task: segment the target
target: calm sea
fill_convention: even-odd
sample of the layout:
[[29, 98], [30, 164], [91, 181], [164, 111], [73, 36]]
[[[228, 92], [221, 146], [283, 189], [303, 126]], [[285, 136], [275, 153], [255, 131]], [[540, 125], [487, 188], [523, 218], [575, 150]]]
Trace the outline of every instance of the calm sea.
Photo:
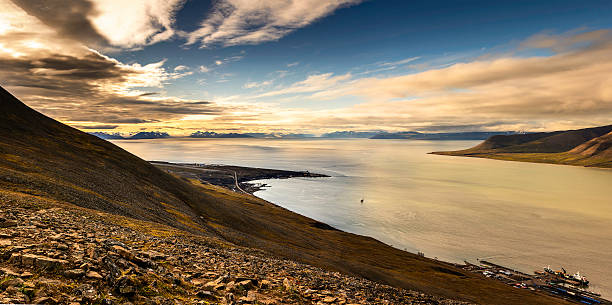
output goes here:
[[541, 164], [534, 164], [471, 158], [428, 155], [430, 151], [464, 149], [479, 143], [472, 141], [433, 141], [342, 139], [326, 140], [314, 139], [292, 140], [242, 139], [158, 139], [154, 140], [121, 140], [112, 142], [147, 160], [236, 165], [309, 171], [327, 174], [332, 178], [297, 178], [282, 180], [264, 180], [270, 187], [256, 193], [261, 198], [346, 231], [371, 236], [399, 248], [452, 262], [476, 261], [477, 257], [531, 273], [548, 265], [555, 269], [564, 268], [571, 272], [579, 271], [591, 280], [592, 290], [612, 299], [612, 170]]

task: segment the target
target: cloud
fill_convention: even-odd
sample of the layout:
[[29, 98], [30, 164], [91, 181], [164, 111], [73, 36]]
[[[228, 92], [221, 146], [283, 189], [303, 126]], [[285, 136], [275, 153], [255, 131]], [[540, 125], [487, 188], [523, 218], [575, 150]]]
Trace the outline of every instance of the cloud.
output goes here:
[[243, 87], [247, 89], [257, 88], [269, 86], [274, 82], [271, 80], [265, 80], [267, 81], [257, 82], [247, 82]]
[[13, 3], [19, 6], [28, 14], [37, 18], [43, 23], [52, 28], [56, 29], [59, 35], [66, 37], [85, 43], [96, 43], [106, 40], [96, 29], [88, 17], [97, 13], [92, 2], [79, 0], [13, 0]]
[[204, 65], [200, 65], [202, 66], [199, 66], [199, 71], [202, 73], [206, 73], [210, 72], [211, 69]]
[[290, 67], [296, 66], [300, 64], [300, 62], [292, 62], [294, 63], [290, 63], [285, 66]]
[[[162, 87], [166, 80], [175, 78], [178, 74], [169, 72], [162, 68], [163, 61], [146, 65], [135, 64], [127, 65], [92, 51], [80, 56], [52, 55], [36, 57], [24, 56], [18, 59], [0, 57], [0, 65], [4, 67], [0, 74], [0, 78], [4, 80], [3, 86], [7, 87], [30, 105], [47, 114], [59, 119], [73, 122], [82, 120], [101, 123], [121, 123], [134, 122], [139, 123], [158, 120], [178, 118], [186, 114], [209, 114], [221, 111], [208, 102], [187, 100], [158, 96], [149, 92], [143, 92], [138, 88], [147, 87]], [[140, 120], [123, 120], [122, 117], [137, 114], [144, 118]]]
[[246, 44], [258, 44], [263, 42], [277, 40], [295, 30], [309, 25], [321, 18], [330, 14], [340, 8], [360, 3], [363, 0], [288, 0], [284, 1], [266, 0], [259, 1], [245, 0], [220, 0], [215, 3], [213, 8], [202, 22], [199, 29], [187, 34], [187, 44], [199, 43], [203, 47], [209, 47], [215, 45], [228, 46]]
[[189, 67], [188, 67], [184, 65], [179, 65], [174, 68], [175, 73], [176, 72], [185, 71], [185, 70], [189, 70]]
[[115, 129], [120, 126], [118, 125], [73, 125], [73, 127], [81, 129], [89, 129], [104, 130], [108, 130]]
[[289, 71], [287, 70], [277, 70], [279, 71], [274, 71], [278, 74], [278, 78], [283, 78], [287, 76], [288, 74], [289, 76]]
[[269, 97], [273, 96], [293, 94], [304, 93], [309, 93], [323, 91], [351, 78], [351, 74], [349, 73], [343, 75], [333, 76], [333, 73], [326, 73], [322, 74], [317, 74], [308, 76], [305, 80], [295, 83], [289, 87], [277, 90], [266, 92], [259, 95], [256, 97]]
[[30, 15], [36, 18], [46, 25], [56, 30], [60, 36], [69, 38], [92, 47], [100, 48], [106, 46], [125, 48], [133, 48], [156, 43], [171, 38], [175, 33], [173, 26], [175, 13], [183, 4], [184, 0], [133, 0], [127, 1], [117, 0], [11, 0]]
[[533, 36], [521, 43], [520, 47], [527, 49], [531, 48], [544, 49], [550, 49], [556, 52], [565, 52], [578, 47], [584, 47], [586, 43], [588, 45], [595, 42], [601, 42], [602, 40], [606, 40], [610, 38], [610, 34], [609, 30], [601, 29], [603, 30], [598, 30], [582, 32], [572, 31], [560, 35], [556, 35], [544, 33], [538, 34]]
[[401, 60], [392, 62], [386, 62], [379, 65], [382, 66], [390, 66], [394, 67], [404, 65], [406, 64], [414, 61], [420, 59], [420, 57], [412, 57]]
[[[589, 45], [547, 57], [509, 57], [456, 64], [446, 68], [431, 70], [414, 74], [385, 78], [369, 78], [361, 79], [335, 92], [331, 96], [354, 95], [364, 97], [373, 103], [401, 99], [407, 101], [387, 103], [397, 109], [412, 109], [423, 113], [426, 108], [430, 111], [449, 114], [477, 116], [509, 116], [533, 119], [586, 116], [612, 112], [612, 81], [607, 71], [612, 68], [612, 43], [609, 35], [593, 35]], [[576, 36], [569, 36], [566, 41], [563, 37], [556, 37], [562, 45], [575, 46], [571, 41], [584, 42], [583, 40], [576, 40]]]
[[211, 115], [223, 112], [222, 108], [207, 101], [191, 100], [165, 96], [151, 91], [152, 88], [162, 88], [170, 81], [193, 73], [186, 68], [179, 66], [167, 71], [164, 60], [147, 64], [134, 63], [126, 64], [103, 54], [71, 39], [64, 39], [61, 34], [15, 5], [7, 2], [0, 2], [0, 65], [0, 77], [2, 85], [32, 107], [57, 119], [80, 126], [112, 126], [116, 124], [139, 124], [179, 119], [188, 114]]
[[229, 63], [238, 61], [244, 58], [244, 50], [240, 55], [236, 55], [227, 57], [219, 60], [216, 60], [214, 61], [215, 65], [219, 66], [222, 65]]

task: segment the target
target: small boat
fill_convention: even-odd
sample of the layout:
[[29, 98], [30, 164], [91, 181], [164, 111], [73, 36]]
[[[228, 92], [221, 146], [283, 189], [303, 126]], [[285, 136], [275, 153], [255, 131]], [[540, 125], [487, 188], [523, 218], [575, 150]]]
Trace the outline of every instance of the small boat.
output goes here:
[[550, 265], [546, 266], [548, 267], [544, 267], [544, 271], [548, 273], [552, 274], [556, 273], [550, 268]]
[[586, 277], [580, 275], [579, 271], [570, 277], [573, 279], [579, 282], [581, 285], [588, 286], [589, 282], [586, 278]]

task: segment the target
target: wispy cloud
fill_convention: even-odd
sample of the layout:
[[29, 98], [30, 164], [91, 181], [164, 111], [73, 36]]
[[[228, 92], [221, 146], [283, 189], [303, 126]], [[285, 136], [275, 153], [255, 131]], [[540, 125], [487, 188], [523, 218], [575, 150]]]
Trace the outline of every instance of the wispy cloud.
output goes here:
[[178, 72], [183, 71], [191, 69], [190, 68], [184, 65], [179, 65], [174, 68], [174, 71]]
[[265, 80], [267, 81], [257, 82], [247, 82], [243, 87], [248, 89], [264, 87], [272, 85], [273, 81], [271, 80]]
[[242, 0], [219, 0], [214, 6], [198, 30], [187, 34], [187, 44], [199, 43], [202, 48], [217, 45], [228, 46], [246, 44], [258, 44], [263, 42], [277, 40], [295, 30], [306, 26], [332, 13], [339, 8], [359, 3], [363, 0], [289, 0], [285, 1], [265, 0], [260, 1]]
[[110, 130], [115, 129], [120, 126], [118, 125], [74, 125], [74, 127], [82, 129], [87, 129], [106, 130]]
[[268, 97], [282, 95], [304, 93], [310, 93], [322, 91], [330, 88], [342, 82], [351, 78], [351, 74], [347, 74], [335, 76], [333, 76], [333, 73], [325, 73], [323, 74], [317, 74], [308, 76], [304, 81], [297, 82], [290, 86], [282, 89], [266, 92], [259, 95], [256, 97]]
[[421, 58], [419, 57], [412, 57], [401, 60], [392, 62], [385, 62], [380, 64], [380, 66], [391, 67], [389, 66], [395, 67], [407, 64], [419, 59]]

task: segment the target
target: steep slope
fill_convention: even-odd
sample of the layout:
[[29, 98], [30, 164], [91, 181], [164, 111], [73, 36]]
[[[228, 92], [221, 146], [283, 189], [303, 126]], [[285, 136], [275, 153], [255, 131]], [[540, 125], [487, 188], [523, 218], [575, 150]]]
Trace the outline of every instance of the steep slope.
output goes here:
[[612, 132], [611, 132], [600, 137], [595, 138], [587, 142], [576, 147], [568, 152], [575, 154], [579, 154], [585, 156], [591, 157], [596, 156], [609, 156], [612, 151]]
[[592, 164], [596, 164], [603, 165], [607, 164], [607, 167], [612, 167], [612, 145], [612, 132], [604, 135], [593, 139], [587, 142], [576, 147], [568, 152], [568, 155], [576, 155], [577, 158], [582, 158], [583, 162], [588, 162]]
[[587, 166], [608, 168], [612, 166], [612, 156], [610, 149], [612, 125], [584, 129], [552, 132], [493, 136], [482, 143], [470, 149], [446, 152], [434, 152], [434, 154], [488, 158], [504, 160], [530, 162]]
[[196, 218], [187, 204], [190, 187], [185, 183], [176, 179], [137, 157], [106, 141], [71, 128], [32, 110], [0, 87], [0, 112], [3, 116], [0, 125], [0, 187], [43, 196], [61, 201], [71, 202], [86, 207], [145, 220], [169, 223], [181, 228], [194, 230], [195, 226], [188, 226], [175, 220], [168, 207]]
[[432, 294], [489, 304], [552, 304], [560, 301], [543, 295], [513, 288], [440, 262], [395, 249], [370, 238], [338, 231], [313, 220], [296, 214], [253, 196], [235, 193], [225, 189], [174, 177], [106, 141], [61, 124], [34, 111], [0, 87], [0, 190], [23, 194], [73, 204], [114, 214], [167, 225], [194, 233], [219, 237], [237, 245], [259, 248], [276, 255], [333, 270], [341, 271], [398, 287], [415, 289]]

